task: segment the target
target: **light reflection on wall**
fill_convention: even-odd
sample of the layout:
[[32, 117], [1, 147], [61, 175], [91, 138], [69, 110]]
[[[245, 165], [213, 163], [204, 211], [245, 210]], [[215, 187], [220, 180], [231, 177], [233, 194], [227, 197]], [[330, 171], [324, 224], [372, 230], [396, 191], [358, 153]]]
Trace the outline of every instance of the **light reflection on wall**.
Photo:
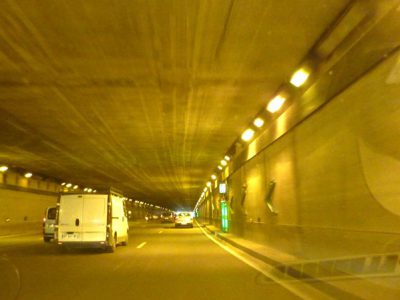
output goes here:
[[255, 139], [254, 141], [249, 144], [247, 154], [247, 160], [251, 159], [252, 158], [257, 154], [258, 150], [258, 139]]
[[275, 137], [276, 138], [278, 138], [284, 134], [288, 129], [288, 121], [287, 112], [284, 112], [276, 121], [276, 125], [275, 130], [276, 128]]

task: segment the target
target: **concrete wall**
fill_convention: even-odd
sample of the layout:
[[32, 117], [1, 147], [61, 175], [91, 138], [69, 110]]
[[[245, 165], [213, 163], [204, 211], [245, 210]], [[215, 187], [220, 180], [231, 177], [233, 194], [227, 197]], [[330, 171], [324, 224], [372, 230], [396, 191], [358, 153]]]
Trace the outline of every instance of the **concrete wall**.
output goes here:
[[57, 200], [57, 194], [49, 194], [29, 192], [19, 191], [0, 188], [0, 235], [4, 235], [20, 233], [35, 232], [41, 232], [42, 228], [42, 220], [44, 216], [44, 211], [46, 207], [55, 205]]
[[[315, 107], [312, 113], [293, 126], [292, 118], [301, 105], [312, 105], [311, 97], [318, 98], [318, 94], [311, 95], [315, 90], [309, 89], [255, 140], [234, 157], [227, 177], [222, 179], [228, 182], [229, 191], [226, 197], [230, 207], [230, 232], [247, 239], [268, 245], [303, 258], [318, 258], [397, 251], [400, 247], [400, 55], [395, 53], [364, 73], [330, 100]], [[220, 223], [218, 204], [210, 208], [212, 200], [210, 195], [202, 204], [200, 210], [200, 219], [204, 222]], [[276, 213], [269, 209], [266, 200], [269, 190], [269, 185], [272, 181], [276, 183], [271, 202]], [[341, 69], [343, 77], [353, 67], [348, 64]], [[212, 188], [214, 201], [222, 201], [221, 197]], [[213, 218], [209, 218], [211, 210]]]

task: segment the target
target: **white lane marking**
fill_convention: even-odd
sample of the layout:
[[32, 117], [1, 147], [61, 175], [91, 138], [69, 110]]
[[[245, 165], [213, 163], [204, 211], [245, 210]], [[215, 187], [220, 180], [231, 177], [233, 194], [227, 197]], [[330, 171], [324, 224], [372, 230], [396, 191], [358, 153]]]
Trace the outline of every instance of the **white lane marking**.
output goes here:
[[164, 231], [160, 231], [158, 233], [160, 234]]
[[142, 242], [144, 243], [139, 244], [136, 248], [140, 249], [141, 248], [146, 245], [147, 242]]
[[290, 282], [285, 282], [276, 275], [276, 270], [271, 266], [261, 261], [238, 249], [233, 250], [230, 246], [225, 245], [203, 229], [197, 221], [198, 228], [200, 228], [204, 234], [216, 244], [235, 257], [261, 273], [275, 282], [293, 293], [303, 299], [311, 300], [314, 299], [324, 299], [328, 300], [334, 299], [323, 293], [300, 281], [295, 281], [291, 284]]

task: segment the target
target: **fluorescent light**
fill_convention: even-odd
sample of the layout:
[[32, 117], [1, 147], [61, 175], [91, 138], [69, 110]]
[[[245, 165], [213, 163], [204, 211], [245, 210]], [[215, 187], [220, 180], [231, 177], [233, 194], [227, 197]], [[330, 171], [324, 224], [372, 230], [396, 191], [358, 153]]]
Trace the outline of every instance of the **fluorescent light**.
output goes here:
[[243, 139], [241, 140], [247, 141], [251, 140], [253, 138], [254, 134], [254, 130], [252, 129], [248, 129], [245, 131], [244, 132], [241, 137]]
[[61, 186], [65, 186], [66, 184], [64, 181], [62, 184], [61, 182]]
[[217, 176], [214, 174], [212, 174], [211, 177], [212, 180], [216, 180]]
[[260, 128], [261, 127], [264, 125], [264, 120], [261, 118], [256, 118], [253, 123], [256, 127]]
[[203, 190], [205, 192], [208, 190], [206, 186]]
[[207, 182], [206, 185], [207, 187], [211, 187], [211, 182]]
[[8, 169], [8, 167], [4, 165], [2, 166], [0, 166], [0, 172], [6, 172]]
[[218, 169], [221, 170], [224, 168], [222, 166], [218, 166]]
[[73, 184], [69, 183], [67, 184], [66, 185], [67, 189], [68, 188], [72, 187], [72, 185]]
[[72, 188], [74, 189], [78, 189], [78, 187], [80, 186], [76, 185]]
[[29, 173], [25, 173], [24, 177], [29, 178], [30, 178], [34, 175], [32, 173], [28, 172]]
[[220, 160], [222, 161], [220, 162], [222, 166], [226, 166], [227, 164], [228, 163], [224, 160]]
[[227, 161], [230, 161], [230, 157], [227, 155], [223, 158]]
[[278, 95], [270, 101], [267, 107], [267, 110], [272, 113], [274, 113], [278, 111], [282, 106], [283, 104], [286, 100], [286, 98], [280, 95]]
[[92, 189], [90, 188], [89, 187], [87, 191], [90, 193], [92, 192]]
[[309, 76], [309, 72], [303, 69], [299, 69], [293, 74], [290, 80], [290, 83], [295, 86], [298, 87], [299, 87], [305, 83]]

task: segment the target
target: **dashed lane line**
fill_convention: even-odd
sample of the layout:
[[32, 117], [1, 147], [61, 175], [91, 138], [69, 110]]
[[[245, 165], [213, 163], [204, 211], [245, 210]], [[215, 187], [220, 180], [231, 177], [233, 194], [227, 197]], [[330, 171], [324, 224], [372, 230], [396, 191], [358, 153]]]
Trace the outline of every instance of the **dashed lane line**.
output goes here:
[[146, 242], [144, 242], [140, 244], [135, 248], [139, 249], [143, 247], [148, 243]]

